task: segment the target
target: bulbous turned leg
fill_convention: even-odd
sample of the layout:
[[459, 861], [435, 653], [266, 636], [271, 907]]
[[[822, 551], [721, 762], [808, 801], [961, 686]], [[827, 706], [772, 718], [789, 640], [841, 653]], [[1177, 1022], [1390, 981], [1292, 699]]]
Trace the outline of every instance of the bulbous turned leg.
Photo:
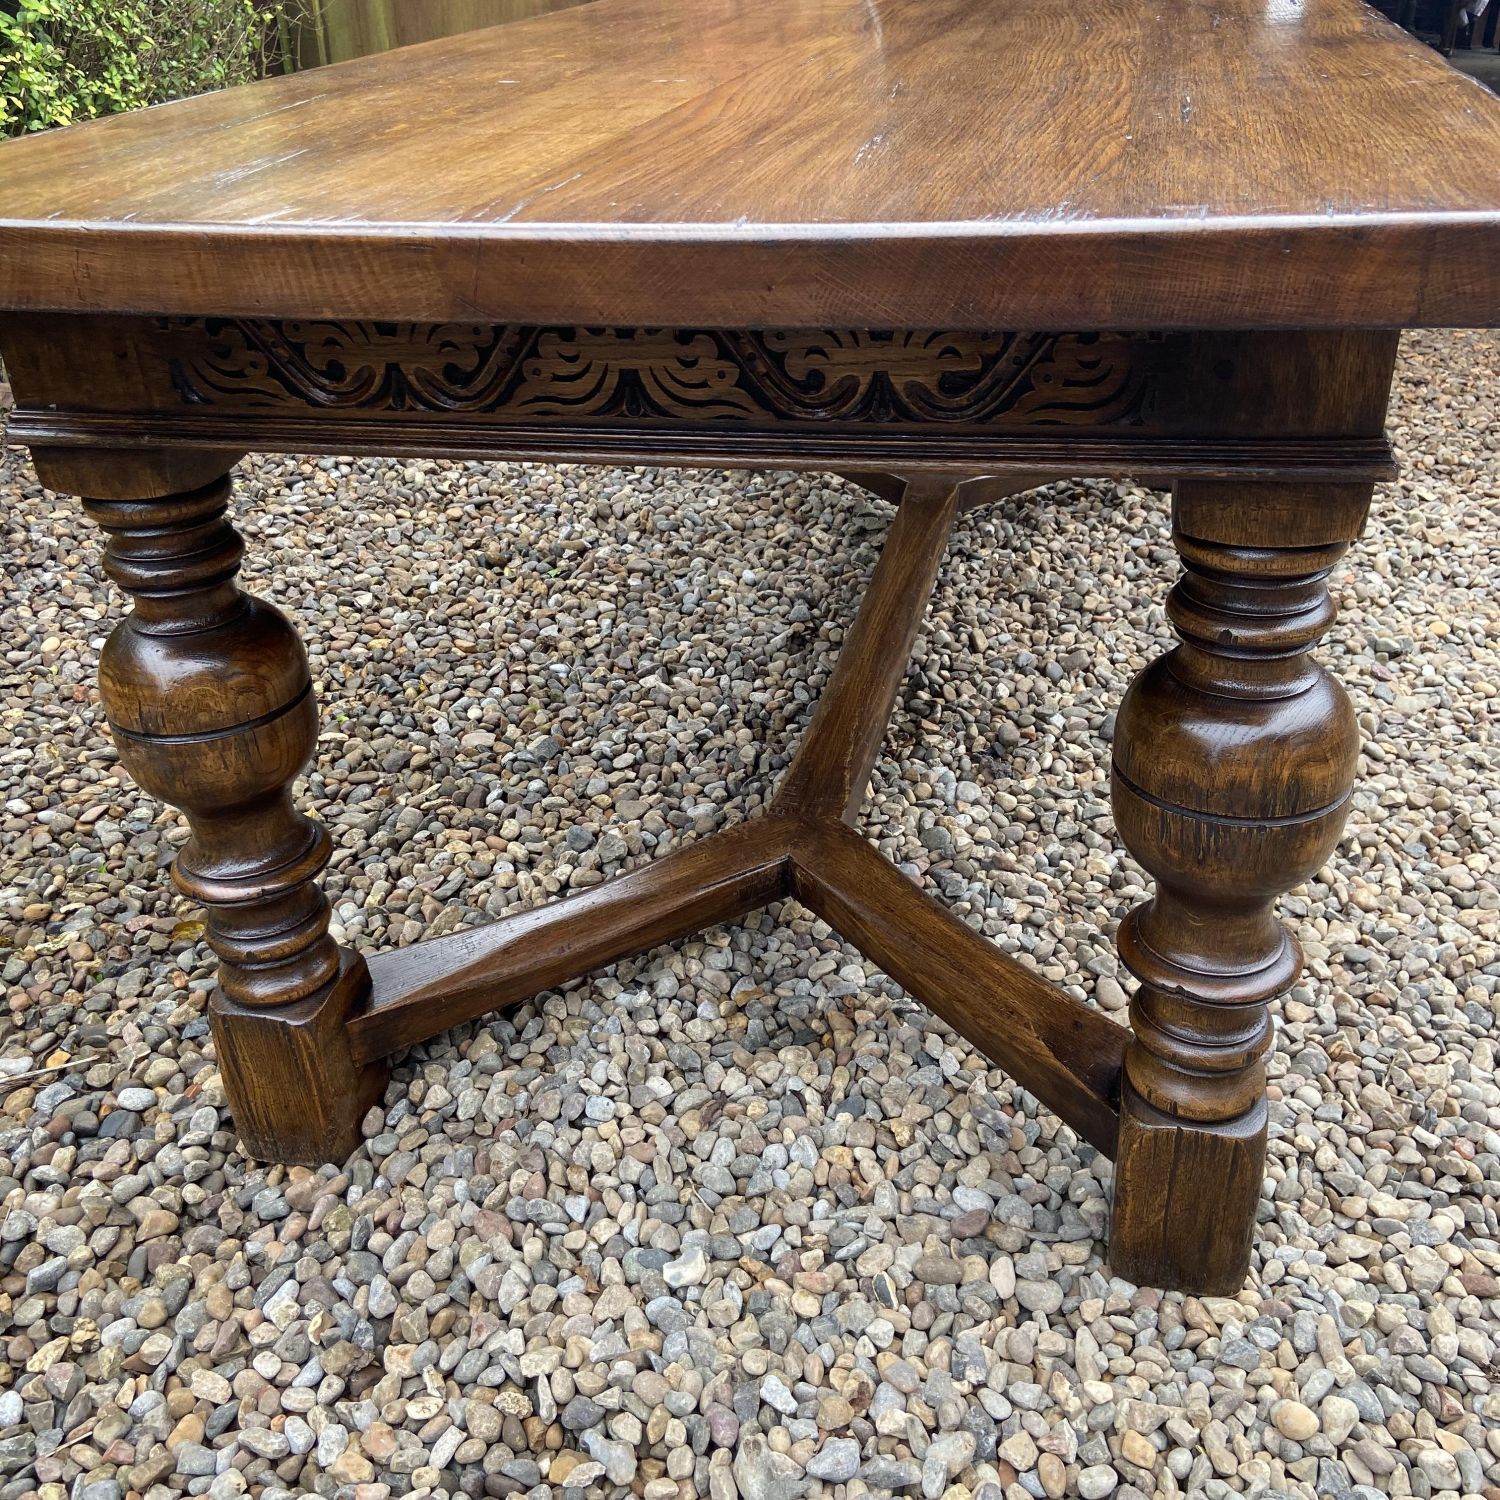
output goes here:
[[1109, 1258], [1119, 1274], [1139, 1283], [1222, 1295], [1239, 1289], [1245, 1277], [1263, 1176], [1266, 1135], [1264, 1056], [1273, 1042], [1268, 1003], [1292, 984], [1302, 967], [1298, 944], [1273, 913], [1277, 898], [1318, 871], [1336, 847], [1346, 816], [1358, 755], [1357, 726], [1347, 694], [1308, 654], [1334, 619], [1325, 579], [1363, 527], [1371, 486], [1182, 482], [1173, 494], [1174, 541], [1186, 569], [1167, 606], [1181, 644], [1140, 673], [1122, 703], [1115, 736], [1112, 805], [1122, 842], [1157, 882], [1154, 898], [1128, 915], [1117, 934], [1120, 958], [1139, 982], [1130, 1010], [1134, 1036], [1125, 1057]]
[[173, 866], [177, 887], [207, 908], [208, 940], [222, 963], [210, 1017], [232, 1112], [246, 1149], [256, 1157], [314, 1162], [342, 1157], [358, 1145], [360, 1117], [384, 1085], [383, 1070], [354, 1064], [343, 1021], [369, 989], [364, 962], [340, 950], [328, 934], [330, 908], [317, 882], [332, 850], [327, 832], [295, 809], [289, 790], [316, 746], [317, 712], [305, 653], [288, 619], [235, 584], [244, 544], [226, 517], [230, 483], [225, 476], [191, 492], [147, 499], [86, 499], [84, 508], [108, 535], [105, 570], [133, 598], [134, 610], [110, 636], [101, 658], [101, 694], [124, 766], [146, 791], [186, 812], [192, 834]]

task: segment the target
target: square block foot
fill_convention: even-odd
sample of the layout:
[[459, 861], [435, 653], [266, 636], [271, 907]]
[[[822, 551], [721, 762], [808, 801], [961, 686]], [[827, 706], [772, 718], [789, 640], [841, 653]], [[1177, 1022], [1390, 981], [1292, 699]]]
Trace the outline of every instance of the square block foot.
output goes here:
[[369, 978], [363, 957], [345, 952], [339, 976], [324, 989], [293, 1005], [270, 1009], [241, 1007], [216, 994], [210, 1005], [211, 1026], [231, 1111], [246, 1154], [258, 1160], [314, 1165], [346, 1159], [361, 1143], [360, 1124], [367, 1110], [382, 1095], [390, 1069], [384, 1061], [357, 1064], [351, 1049], [346, 1019], [368, 994]]

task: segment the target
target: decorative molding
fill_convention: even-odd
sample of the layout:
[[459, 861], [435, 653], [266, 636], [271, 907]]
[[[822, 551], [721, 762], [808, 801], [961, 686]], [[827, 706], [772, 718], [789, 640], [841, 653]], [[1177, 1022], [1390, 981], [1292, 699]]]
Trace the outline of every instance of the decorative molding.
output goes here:
[[[1390, 480], [1398, 472], [1385, 439], [1161, 437], [1137, 427], [1093, 429], [1079, 425], [1046, 428], [854, 427], [802, 423], [717, 425], [481, 421], [428, 414], [323, 412], [273, 407], [204, 407], [124, 415], [21, 406], [12, 411], [6, 427], [9, 438], [34, 449], [204, 451], [223, 456], [253, 451], [429, 457], [484, 460], [766, 468], [810, 468], [907, 474], [926, 469], [982, 475], [1088, 474], [1327, 483]], [[57, 489], [79, 489], [49, 457], [44, 461]]]
[[796, 423], [856, 427], [907, 425], [989, 429], [1057, 426], [1125, 427], [1142, 424], [1156, 396], [1155, 338], [1144, 335], [837, 331], [727, 331], [496, 326], [484, 324], [176, 318], [159, 320], [174, 386], [185, 404], [231, 410], [302, 409], [376, 414], [465, 415], [510, 422], [615, 421], [725, 425]]

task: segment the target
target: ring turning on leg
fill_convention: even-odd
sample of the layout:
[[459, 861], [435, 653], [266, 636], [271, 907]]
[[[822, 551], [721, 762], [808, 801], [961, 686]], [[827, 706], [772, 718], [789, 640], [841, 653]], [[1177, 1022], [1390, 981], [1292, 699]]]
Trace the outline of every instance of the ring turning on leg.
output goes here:
[[330, 909], [316, 881], [331, 855], [329, 835], [294, 807], [289, 789], [316, 746], [317, 714], [307, 660], [293, 627], [279, 611], [237, 588], [243, 542], [226, 517], [230, 480], [223, 477], [195, 491], [163, 498], [86, 500], [86, 509], [109, 536], [105, 570], [133, 598], [134, 610], [113, 632], [101, 658], [101, 692], [123, 763], [143, 789], [186, 812], [192, 834], [173, 868], [178, 888], [207, 908], [208, 941], [222, 962], [212, 1016], [220, 1063], [237, 1125], [252, 1154], [315, 1160], [346, 1154], [357, 1141], [358, 1120], [381, 1086], [382, 1070], [355, 1065], [343, 1027], [351, 1006], [369, 988], [364, 963], [341, 952], [328, 933]]
[[1111, 1255], [1116, 1270], [1137, 1282], [1209, 1292], [1235, 1291], [1244, 1279], [1263, 1174], [1266, 1128], [1264, 1057], [1273, 1042], [1268, 1002], [1291, 986], [1301, 969], [1301, 950], [1273, 913], [1277, 898], [1314, 874], [1335, 850], [1345, 819], [1359, 751], [1354, 712], [1345, 692], [1308, 654], [1333, 621], [1326, 578], [1363, 526], [1371, 486], [1180, 483], [1174, 495], [1174, 540], [1185, 570], [1167, 605], [1181, 644], [1140, 673], [1121, 706], [1115, 740], [1112, 803], [1122, 841], [1157, 882], [1154, 898], [1125, 917], [1117, 938], [1121, 959], [1140, 983], [1131, 1005], [1132, 1034], [1122, 1081]]

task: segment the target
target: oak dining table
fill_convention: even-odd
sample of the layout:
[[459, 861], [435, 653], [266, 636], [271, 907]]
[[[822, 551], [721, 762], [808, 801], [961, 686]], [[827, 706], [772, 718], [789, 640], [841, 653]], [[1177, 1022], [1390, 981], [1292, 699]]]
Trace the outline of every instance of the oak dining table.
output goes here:
[[[1393, 464], [1383, 419], [1401, 329], [1500, 324], [1500, 101], [1355, 0], [632, 0], [585, 0], [549, 14], [0, 145], [0, 345], [18, 404], [9, 424], [49, 488], [78, 496], [105, 536], [104, 568], [132, 602], [101, 653], [101, 697], [122, 764], [144, 789], [185, 813], [191, 832], [173, 867], [180, 892], [204, 906], [221, 973], [210, 1010], [219, 1066], [244, 1150], [260, 1158], [314, 1163], [345, 1156], [401, 1048], [630, 955], [792, 897], [815, 913], [1114, 1161], [1109, 1263], [1136, 1283], [1227, 1293], [1245, 1277], [1267, 1151], [1266, 1054], [1302, 956], [1275, 903], [1336, 856], [1360, 753], [1352, 703], [1315, 657], [1336, 618], [1329, 588]], [[894, 502], [887, 539], [818, 710], [767, 811], [561, 901], [380, 954], [338, 946], [320, 881], [332, 839], [293, 799], [319, 729], [308, 658], [289, 619], [238, 584], [244, 546], [229, 517], [233, 465], [261, 451], [832, 470]], [[1057, 477], [1134, 476], [1169, 490], [1179, 573], [1165, 606], [1177, 639], [1128, 688], [1112, 738], [1112, 809], [1120, 841], [1155, 883], [1113, 936], [1135, 984], [1127, 1027], [1064, 991], [949, 913], [860, 834], [866, 785], [957, 516]]]

